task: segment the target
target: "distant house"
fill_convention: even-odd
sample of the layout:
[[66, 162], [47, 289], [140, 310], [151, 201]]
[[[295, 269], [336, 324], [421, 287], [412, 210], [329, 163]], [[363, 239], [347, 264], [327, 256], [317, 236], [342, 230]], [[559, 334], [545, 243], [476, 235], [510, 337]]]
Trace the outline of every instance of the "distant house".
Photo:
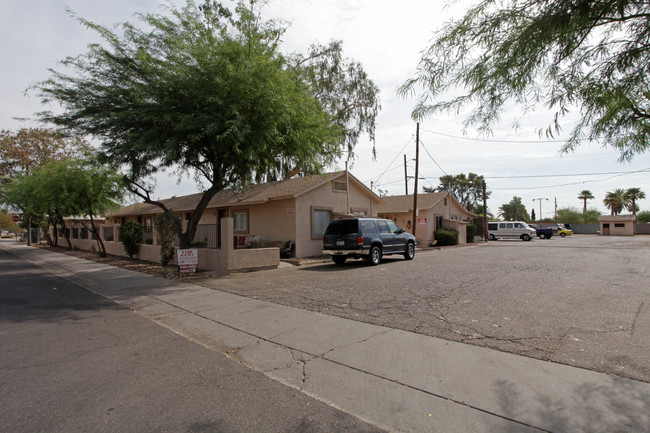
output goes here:
[[436, 193], [417, 194], [417, 220], [413, 222], [413, 209], [414, 199], [413, 195], [390, 196], [382, 197], [383, 204], [379, 206], [377, 213], [381, 217], [394, 220], [398, 226], [412, 232], [413, 223], [416, 223], [416, 238], [421, 245], [430, 245], [435, 240], [434, 233], [439, 228], [453, 229], [459, 231], [459, 243], [466, 243], [466, 226], [479, 216], [466, 210], [450, 192], [440, 192]]
[[601, 226], [600, 231], [601, 235], [606, 236], [633, 236], [635, 232], [635, 215], [601, 215], [598, 219]]
[[[249, 186], [238, 192], [230, 190], [222, 191], [212, 199], [202, 216], [194, 239], [197, 244], [209, 248], [221, 248], [223, 242], [232, 242], [235, 249], [270, 246], [282, 247], [290, 240], [294, 246], [293, 254], [297, 259], [321, 254], [323, 232], [332, 219], [351, 214], [374, 216], [382, 200], [349, 172], [338, 171], [331, 173], [294, 178]], [[106, 230], [110, 231], [130, 220], [137, 220], [143, 225], [146, 237], [154, 244], [153, 217], [162, 211], [158, 206], [140, 203], [121, 208], [107, 216]], [[168, 208], [173, 210], [186, 224], [201, 197], [200, 193], [161, 200]], [[221, 218], [233, 218], [233, 238], [223, 240], [221, 233]]]

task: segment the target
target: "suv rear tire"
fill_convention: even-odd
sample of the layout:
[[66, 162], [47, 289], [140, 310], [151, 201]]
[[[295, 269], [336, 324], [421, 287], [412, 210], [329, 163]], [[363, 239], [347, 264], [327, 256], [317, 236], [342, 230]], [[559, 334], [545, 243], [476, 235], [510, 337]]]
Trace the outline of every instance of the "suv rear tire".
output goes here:
[[381, 260], [382, 255], [381, 250], [377, 245], [371, 247], [369, 254], [367, 258], [367, 262], [371, 265], [375, 266], [379, 264]]

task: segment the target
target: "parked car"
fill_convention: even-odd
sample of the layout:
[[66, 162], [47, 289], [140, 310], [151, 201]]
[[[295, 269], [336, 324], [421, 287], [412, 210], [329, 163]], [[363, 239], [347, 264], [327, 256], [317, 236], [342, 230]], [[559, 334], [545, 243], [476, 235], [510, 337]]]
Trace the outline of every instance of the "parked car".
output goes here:
[[349, 258], [364, 259], [371, 265], [378, 265], [384, 255], [397, 254], [403, 255], [406, 260], [414, 259], [416, 241], [414, 236], [399, 228], [392, 220], [386, 219], [363, 217], [357, 218], [342, 218], [330, 222], [323, 236], [323, 253], [331, 255], [334, 262], [339, 265], [343, 264]]
[[573, 234], [573, 230], [567, 228], [562, 224], [556, 224], [558, 225], [552, 227], [555, 234], [557, 234], [562, 237], [570, 236]]
[[500, 238], [518, 238], [524, 241], [529, 241], [536, 236], [536, 231], [525, 222], [521, 221], [508, 221], [504, 222], [488, 222], [488, 240], [496, 240]]
[[541, 239], [550, 239], [553, 235], [553, 233], [552, 228], [539, 228], [535, 225], [533, 224], [529, 224], [529, 227], [535, 229], [537, 237]]

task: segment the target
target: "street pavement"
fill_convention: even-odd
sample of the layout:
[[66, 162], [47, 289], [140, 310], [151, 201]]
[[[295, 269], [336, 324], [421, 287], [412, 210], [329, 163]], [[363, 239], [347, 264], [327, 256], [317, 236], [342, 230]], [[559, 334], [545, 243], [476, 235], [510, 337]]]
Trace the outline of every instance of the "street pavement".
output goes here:
[[378, 426], [396, 432], [650, 432], [650, 383], [643, 382], [432, 337], [279, 305], [177, 281], [167, 280], [13, 243], [0, 245], [60, 277], [64, 277], [96, 293], [113, 300], [193, 341], [227, 356], [282, 383]]
[[243, 433], [254, 432], [277, 433], [326, 433], [343, 431], [351, 433], [380, 433], [385, 431], [278, 382], [191, 341], [111, 301], [0, 248], [0, 433], [46, 432], [51, 433], [181, 432], [192, 433]]

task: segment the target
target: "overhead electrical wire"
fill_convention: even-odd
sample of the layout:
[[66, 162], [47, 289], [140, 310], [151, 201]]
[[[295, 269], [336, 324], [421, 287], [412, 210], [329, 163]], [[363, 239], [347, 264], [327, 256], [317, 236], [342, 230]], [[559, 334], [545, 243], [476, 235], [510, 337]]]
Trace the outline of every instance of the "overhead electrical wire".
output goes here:
[[433, 131], [429, 130], [422, 130], [422, 132], [428, 132], [433, 134], [456, 139], [471, 141], [476, 141], [494, 143], [537, 143], [541, 144], [546, 143], [562, 143], [567, 141], [565, 140], [547, 140], [543, 141], [537, 140], [494, 140], [475, 138], [463, 137], [455, 136], [448, 134]]

